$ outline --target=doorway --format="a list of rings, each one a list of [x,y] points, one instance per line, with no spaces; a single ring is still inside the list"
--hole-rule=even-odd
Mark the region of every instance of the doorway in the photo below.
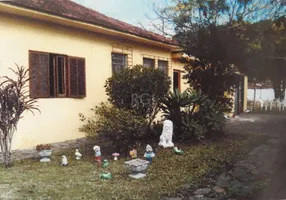
[[[173,89],[175,92],[176,88],[180,93],[181,89],[181,71],[177,70],[174,70],[173,73]]]

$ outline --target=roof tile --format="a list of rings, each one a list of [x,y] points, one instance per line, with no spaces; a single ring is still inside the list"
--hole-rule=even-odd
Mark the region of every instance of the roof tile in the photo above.
[[[83,6],[74,2],[70,0],[13,0],[4,2],[15,6],[22,7],[50,14],[67,18],[100,26],[119,31],[132,34],[138,36],[165,43],[167,44],[176,45],[176,42],[161,35],[148,31],[113,18],[109,17],[94,10]]]

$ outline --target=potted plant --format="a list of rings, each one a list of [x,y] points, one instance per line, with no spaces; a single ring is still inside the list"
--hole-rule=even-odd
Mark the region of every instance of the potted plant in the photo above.
[[[50,148],[52,148],[51,144],[40,144],[36,146],[36,150],[39,152],[40,158],[41,156],[40,162],[50,162],[50,160],[49,155],[50,157],[52,153],[52,149]]]

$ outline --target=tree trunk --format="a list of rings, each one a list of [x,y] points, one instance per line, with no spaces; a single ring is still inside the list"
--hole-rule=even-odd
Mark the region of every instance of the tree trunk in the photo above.
[[[3,165],[4,164],[6,159],[5,158],[5,153],[3,152],[5,152],[3,143],[3,139],[1,137],[0,140],[1,151],[2,161]]]
[[[6,168],[10,166],[11,164],[11,154],[9,144],[12,145],[9,142],[9,140],[6,136],[6,138],[1,138],[1,142],[0,146],[1,145],[2,161],[5,167]]]
[[[284,100],[285,96],[285,81],[283,80],[284,81],[280,81],[282,82],[281,85],[281,90],[280,99],[281,101]]]
[[[285,81],[281,80],[279,81],[272,81],[274,93],[275,99],[283,100],[285,97]]]

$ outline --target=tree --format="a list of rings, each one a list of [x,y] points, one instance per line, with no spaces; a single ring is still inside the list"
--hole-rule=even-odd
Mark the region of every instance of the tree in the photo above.
[[[259,79],[269,79],[269,74],[279,74],[274,70],[270,70],[269,64],[278,69],[277,62],[271,62],[265,50],[263,50],[262,45],[267,30],[271,29],[274,22],[285,15],[285,5],[282,0],[235,0],[231,1],[225,0],[175,0],[173,5],[165,9],[160,15],[168,19],[172,19],[175,26],[175,34],[174,39],[177,40],[183,51],[189,55],[194,56],[196,60],[190,60],[186,62],[186,69],[188,73],[186,77],[191,87],[201,90],[213,99],[225,104],[222,89],[229,93],[235,84],[236,72],[234,66],[241,72],[251,76],[260,76]],[[276,34],[274,38],[278,39]],[[285,45],[280,46],[285,48]]]
[[[33,110],[40,110],[36,106],[36,99],[29,99],[28,91],[26,90],[28,81],[29,81],[28,74],[28,70],[25,70],[23,66],[19,67],[17,64],[17,71],[11,69],[18,78],[15,80],[6,76],[1,77],[0,88],[0,143],[2,156],[2,160],[5,167],[11,166],[11,149],[13,136],[17,128],[18,123],[21,118],[24,111],[29,111],[33,113]]]
[[[272,81],[275,97],[275,99],[283,100],[285,96],[286,76],[286,24],[286,20],[285,16],[279,18],[273,22],[271,27],[267,28],[261,43],[262,48],[260,49],[261,53],[267,57],[264,59],[268,66],[265,71],[267,72],[267,77]]]
[[[250,80],[254,78],[259,81],[263,81],[270,80],[274,89],[275,99],[284,99],[285,90],[286,72],[286,42],[285,15],[277,19],[273,20],[266,20],[262,21],[249,25],[248,31],[249,32],[245,34],[249,39],[249,35],[253,34],[257,38],[255,43],[250,43],[247,51],[244,57],[238,65],[239,65],[240,70],[249,75]]]
[[[141,65],[137,65],[132,68],[126,68],[116,73],[110,78],[106,82],[105,87],[109,102],[117,108],[121,109],[134,110],[137,115],[144,117],[148,120],[150,126],[159,111],[160,98],[161,99],[166,95],[170,88],[170,78],[163,72],[158,69],[150,68],[146,68]]]

